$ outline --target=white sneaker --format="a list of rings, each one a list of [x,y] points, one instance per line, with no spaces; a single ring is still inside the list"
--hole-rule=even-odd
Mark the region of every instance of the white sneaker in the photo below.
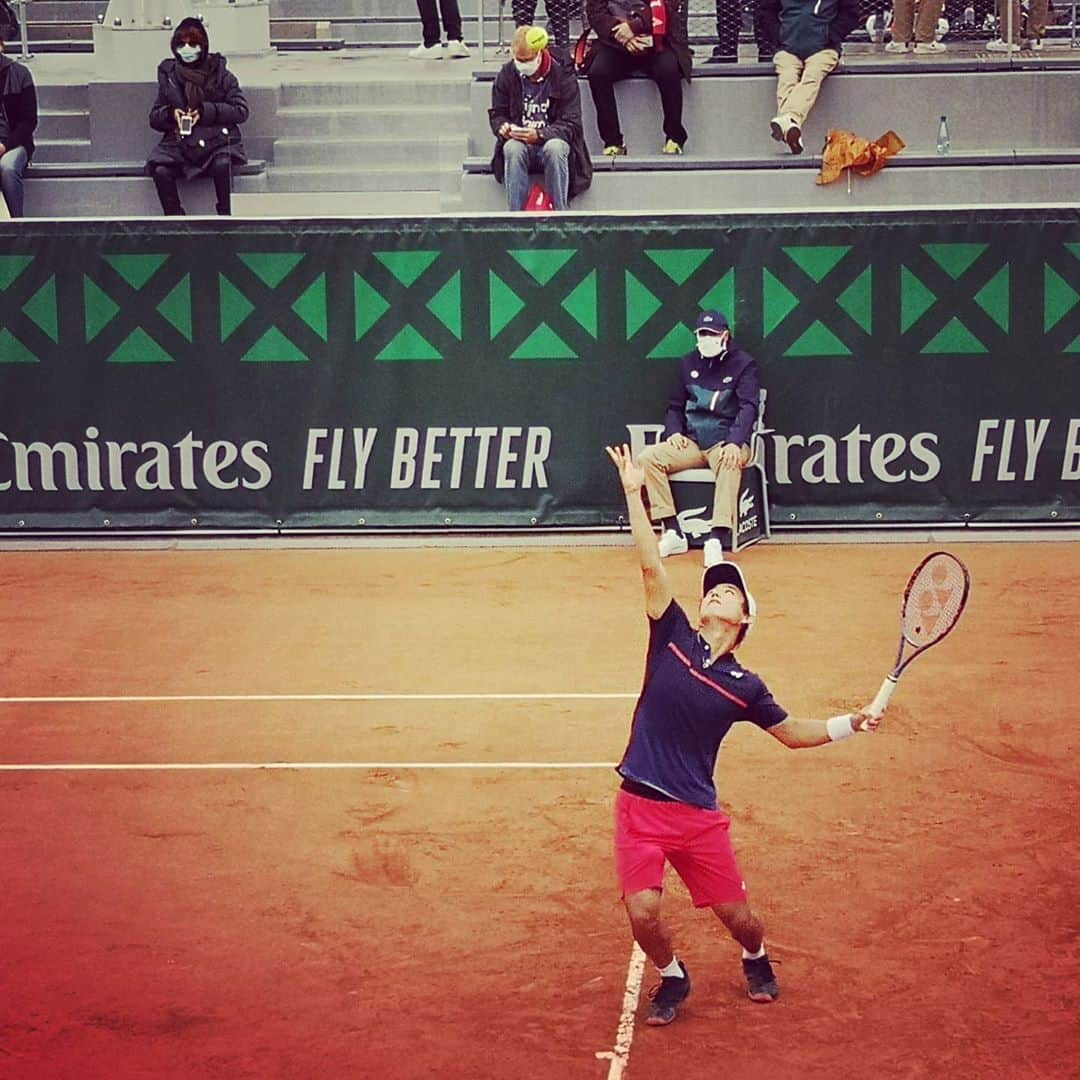
[[[914,52],[917,54],[939,54],[947,51],[947,47],[944,43],[937,41],[932,41],[928,42],[919,42],[914,45]]]
[[[703,551],[704,563],[705,569],[719,564],[725,561],[721,540],[716,538],[711,538],[705,541]]]
[[[1020,46],[1014,43],[1005,41],[1001,39],[997,39],[987,43],[986,48],[988,52],[997,53],[1011,53],[1020,51]]]
[[[408,58],[420,60],[442,60],[444,53],[442,43],[438,43],[428,48],[422,44],[408,52]]]
[[[467,58],[471,55],[469,49],[462,40],[451,40],[447,42],[445,55],[449,59]]]
[[[1025,40],[1022,47],[1034,51],[1041,51],[1043,48],[1043,39],[1039,38],[1030,38]]]
[[[658,543],[659,553],[662,558],[687,552],[689,544],[686,537],[671,529],[666,529],[661,535]]]
[[[895,40],[893,40],[885,45],[885,51],[891,53],[907,53],[909,48],[908,43]]]

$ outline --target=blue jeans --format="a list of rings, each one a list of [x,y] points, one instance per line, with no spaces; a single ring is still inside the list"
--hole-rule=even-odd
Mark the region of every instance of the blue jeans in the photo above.
[[[28,161],[27,149],[20,146],[7,151],[0,159],[0,189],[12,218],[19,218],[23,216],[23,177]]]
[[[522,211],[531,187],[530,172],[543,172],[545,187],[551,197],[556,210],[567,209],[570,145],[564,140],[556,138],[537,144],[529,144],[511,139],[504,143],[505,180],[508,208],[512,211]]]

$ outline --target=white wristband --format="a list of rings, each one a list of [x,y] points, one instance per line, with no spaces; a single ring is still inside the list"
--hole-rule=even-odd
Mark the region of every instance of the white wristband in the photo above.
[[[831,717],[826,722],[827,732],[831,741],[838,741],[849,737],[855,733],[852,727],[851,721],[854,715],[849,713]]]

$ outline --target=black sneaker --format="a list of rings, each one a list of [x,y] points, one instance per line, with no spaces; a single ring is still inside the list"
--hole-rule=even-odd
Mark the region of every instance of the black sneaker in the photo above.
[[[749,998],[753,1001],[763,1003],[771,1003],[779,997],[780,992],[768,955],[753,959],[743,958],[742,964],[747,983]]]
[[[652,1026],[664,1026],[671,1023],[676,1017],[680,1004],[690,995],[691,983],[686,966],[680,960],[679,965],[683,972],[683,977],[664,977],[659,985],[650,990],[652,1003],[645,1023]]]

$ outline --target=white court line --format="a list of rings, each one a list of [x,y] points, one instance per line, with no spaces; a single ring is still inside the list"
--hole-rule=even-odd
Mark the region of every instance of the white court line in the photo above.
[[[610,1060],[608,1080],[621,1080],[628,1065],[630,1050],[634,1032],[634,1022],[646,960],[645,954],[635,940],[628,968],[622,1008],[613,1051],[596,1052],[596,1058]]]
[[[615,762],[328,762],[293,762],[276,761],[270,762],[142,763],[0,763],[0,772],[69,771],[144,771],[261,770],[434,770],[524,769],[541,770],[614,769]]]
[[[0,704],[49,704],[196,703],[231,702],[238,703],[299,702],[458,701],[557,700],[635,700],[639,695],[635,693],[288,693],[284,694],[213,694],[209,695],[185,694],[172,695],[18,696],[0,697]]]

